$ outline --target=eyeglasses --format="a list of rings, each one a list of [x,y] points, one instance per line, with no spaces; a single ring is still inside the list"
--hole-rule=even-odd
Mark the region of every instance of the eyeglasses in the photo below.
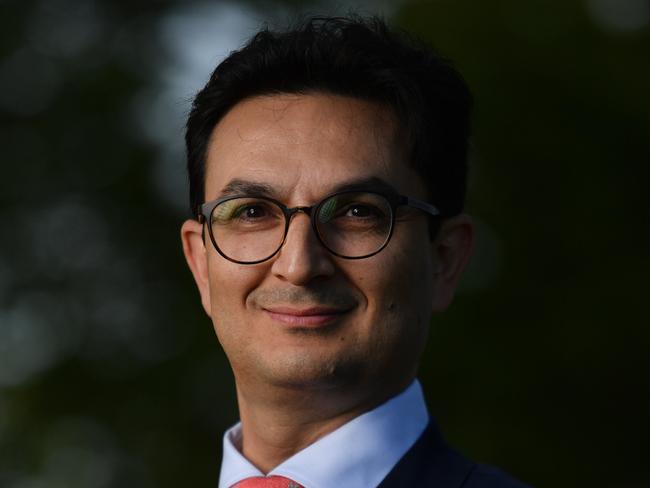
[[[361,259],[375,255],[385,248],[392,236],[397,208],[401,206],[413,207],[435,217],[440,215],[439,210],[431,204],[401,195],[384,194],[368,191],[345,191],[329,195],[315,205],[290,208],[271,198],[245,195],[226,196],[200,205],[198,218],[200,223],[206,223],[211,241],[219,254],[230,261],[241,264],[256,264],[268,260],[276,254],[285,242],[291,219],[296,213],[303,212],[310,217],[312,227],[320,243],[331,253],[344,259]]]

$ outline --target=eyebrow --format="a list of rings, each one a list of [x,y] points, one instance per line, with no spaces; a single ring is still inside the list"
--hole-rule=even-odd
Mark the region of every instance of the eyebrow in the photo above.
[[[376,191],[382,193],[397,194],[399,193],[394,186],[390,184],[386,181],[378,177],[372,176],[374,177],[361,178],[344,183],[333,188],[332,193],[344,191]]]
[[[275,191],[271,185],[262,182],[258,182],[236,178],[227,183],[220,193],[220,196],[245,195],[262,196],[271,197],[275,196]]]
[[[271,185],[267,183],[235,178],[225,185],[221,191],[220,196],[246,195],[267,197],[272,198],[278,198],[278,191]],[[328,194],[346,191],[375,191],[380,193],[399,194],[395,187],[379,177],[372,176],[363,178],[355,179],[332,187]]]

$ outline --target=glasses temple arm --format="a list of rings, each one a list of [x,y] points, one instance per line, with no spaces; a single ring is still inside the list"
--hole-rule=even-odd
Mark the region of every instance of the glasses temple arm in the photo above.
[[[415,199],[407,197],[403,197],[402,203],[411,207],[416,208],[425,212],[433,216],[440,216],[440,212],[438,208],[431,204]]]

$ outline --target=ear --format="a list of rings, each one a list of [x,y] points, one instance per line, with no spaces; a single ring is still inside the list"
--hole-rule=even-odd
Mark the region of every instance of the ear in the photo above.
[[[432,308],[433,312],[440,312],[446,309],[451,303],[461,277],[470,259],[474,247],[475,233],[474,225],[470,217],[464,213],[442,222],[437,237],[432,243],[432,247],[434,270],[434,292]]]
[[[195,220],[186,220],[181,227],[181,237],[185,258],[192,273],[200,294],[203,307],[207,314],[211,316],[211,307],[208,264],[207,252],[205,246],[203,236],[203,228],[202,224]]]

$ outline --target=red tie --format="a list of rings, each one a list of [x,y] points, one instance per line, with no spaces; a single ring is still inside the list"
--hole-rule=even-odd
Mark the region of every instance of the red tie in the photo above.
[[[230,488],[304,488],[303,486],[285,477],[273,475],[275,476],[259,477],[252,477],[245,479],[234,485]]]

